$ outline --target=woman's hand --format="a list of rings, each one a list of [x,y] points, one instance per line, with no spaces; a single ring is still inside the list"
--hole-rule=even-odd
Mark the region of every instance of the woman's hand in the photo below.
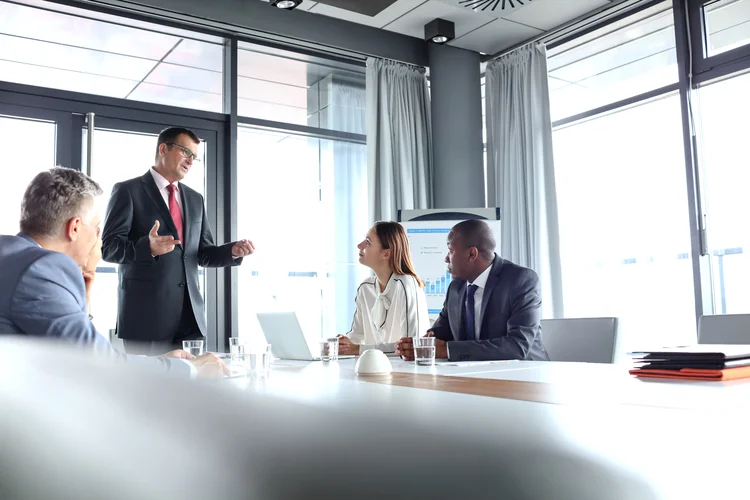
[[[339,355],[360,355],[360,347],[358,344],[354,344],[348,337],[341,335],[338,336],[339,342]]]

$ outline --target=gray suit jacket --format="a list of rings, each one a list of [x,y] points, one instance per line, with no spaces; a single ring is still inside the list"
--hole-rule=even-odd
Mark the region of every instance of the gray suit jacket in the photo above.
[[[448,289],[443,309],[431,329],[436,338],[449,342],[448,349],[451,361],[492,360],[518,359],[523,360],[550,360],[541,340],[541,294],[538,273],[495,255],[482,300],[480,338],[474,341],[461,341],[464,324],[464,307],[467,284],[465,280],[453,280]]]
[[[165,369],[189,376],[191,369],[184,361],[161,358],[148,358],[141,356],[125,356],[114,350],[108,340],[98,333],[86,312],[85,284],[80,269],[70,257],[62,253],[41,248],[34,240],[23,234],[15,236],[0,236],[0,335],[9,334],[45,337],[67,341],[92,349],[98,353],[148,365],[160,365]]]

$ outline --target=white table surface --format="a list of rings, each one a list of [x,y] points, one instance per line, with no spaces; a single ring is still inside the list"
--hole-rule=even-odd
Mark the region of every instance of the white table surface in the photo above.
[[[555,391],[570,395],[569,403],[553,404],[397,386],[370,382],[354,373],[355,359],[331,363],[275,360],[268,380],[231,382],[250,392],[260,392],[315,407],[334,408],[342,412],[383,414],[398,421],[418,422],[444,431],[503,446],[509,444],[548,448],[552,455],[558,450],[573,451],[590,460],[610,465],[626,475],[633,475],[650,483],[657,498],[718,498],[720,494],[750,495],[743,485],[749,459],[731,459],[744,453],[750,443],[750,381],[715,382],[649,381],[635,379],[627,373],[627,366],[552,362],[515,362],[497,365],[421,367],[392,358],[393,372],[431,374],[550,384]]]

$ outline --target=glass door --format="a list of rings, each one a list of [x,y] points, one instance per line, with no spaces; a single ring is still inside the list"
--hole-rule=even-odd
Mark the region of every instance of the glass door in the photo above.
[[[114,184],[145,174],[153,165],[159,132],[170,125],[147,123],[93,116],[93,140],[91,145],[90,176],[99,183],[104,191],[102,207],[107,207]],[[117,320],[118,277],[116,264],[101,261],[97,269],[96,300],[92,307],[92,314],[98,330],[103,333],[114,330]],[[200,161],[196,161],[185,179],[184,184],[195,190],[205,197],[207,182],[207,169],[215,173],[216,145],[216,132],[190,128],[202,139],[198,155]],[[82,162],[81,169],[85,172],[89,166],[88,155],[89,126],[82,130],[81,158]],[[215,276],[215,272],[207,273],[203,268],[199,268],[200,278],[199,283],[207,308],[216,306],[206,295],[208,276]],[[211,321],[207,321],[208,327],[208,349],[216,350],[216,333]],[[211,225],[215,236],[216,228],[215,220]],[[211,210],[209,210],[209,219],[215,219]],[[208,311],[204,309],[204,314],[209,318]],[[87,122],[92,118],[87,114]]]

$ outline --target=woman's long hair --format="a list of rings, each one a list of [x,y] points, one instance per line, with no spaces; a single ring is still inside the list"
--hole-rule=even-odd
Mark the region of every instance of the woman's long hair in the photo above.
[[[391,251],[389,262],[391,268],[394,273],[401,275],[409,275],[415,278],[420,287],[424,288],[425,284],[416,273],[411,258],[409,244],[406,232],[403,227],[398,222],[382,221],[375,223],[374,228],[381,245],[383,249],[390,249]]]

